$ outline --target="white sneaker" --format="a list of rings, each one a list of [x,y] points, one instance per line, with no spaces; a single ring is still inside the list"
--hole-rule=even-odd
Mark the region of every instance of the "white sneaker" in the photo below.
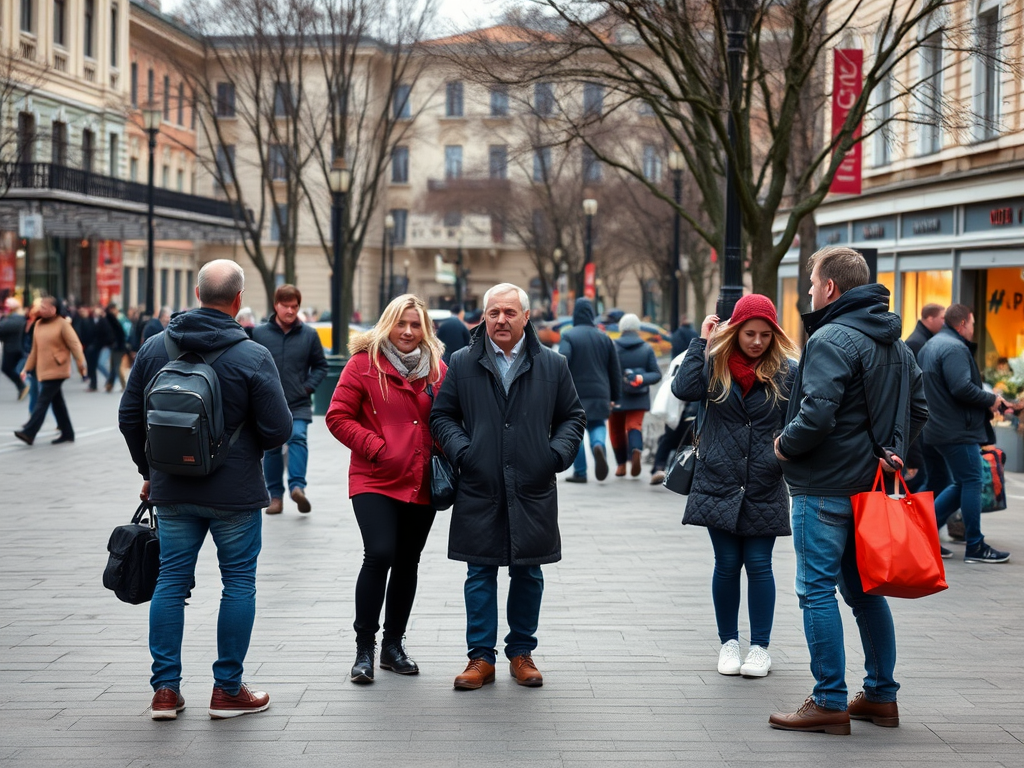
[[[771,659],[766,649],[756,645],[752,645],[740,669],[740,674],[746,677],[763,677],[767,676],[771,668]]]
[[[739,675],[741,668],[740,648],[737,640],[731,640],[722,645],[720,652],[718,664],[718,672],[723,675]]]

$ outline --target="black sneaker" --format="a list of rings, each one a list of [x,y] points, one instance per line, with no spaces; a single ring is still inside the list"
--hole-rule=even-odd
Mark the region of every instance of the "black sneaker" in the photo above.
[[[964,563],[979,563],[994,564],[1006,562],[1010,559],[1010,553],[997,550],[987,544],[983,543],[976,547],[967,549],[964,559]]]
[[[949,550],[944,547],[940,546],[940,554],[942,559],[950,559],[953,553]]]
[[[575,483],[587,483],[587,477],[584,475],[579,475],[573,474],[569,475],[565,478],[566,482]]]

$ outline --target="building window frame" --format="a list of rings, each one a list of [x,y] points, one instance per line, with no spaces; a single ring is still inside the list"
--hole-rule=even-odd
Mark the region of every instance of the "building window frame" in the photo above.
[[[493,180],[503,180],[507,179],[508,173],[508,145],[492,145],[488,147],[488,156],[489,178]]]
[[[392,100],[392,117],[396,120],[406,120],[411,119],[411,85],[402,83],[395,84]]]
[[[464,117],[464,85],[462,81],[450,81],[446,83],[445,92],[445,116],[449,118],[459,118]]]
[[[499,84],[491,87],[489,93],[490,116],[495,117],[507,117],[509,114],[509,91],[506,85]]]
[[[234,82],[218,82],[216,86],[216,116],[224,118],[232,118],[236,117],[236,91]]]
[[[462,145],[446,145],[444,149],[444,161],[445,179],[451,180],[462,178],[463,162],[463,149]]]
[[[974,140],[980,142],[997,138],[1001,133],[1002,94],[1001,79],[1002,69],[999,62],[999,50],[1002,34],[1002,3],[998,0],[979,0],[976,4],[976,43],[978,54],[972,57],[974,62],[973,82]]]
[[[551,147],[538,147],[534,149],[533,160],[533,167],[532,180],[538,183],[546,181],[551,168]]]
[[[95,53],[95,0],[84,0],[83,7],[83,53],[86,58],[94,59]]]
[[[409,161],[410,163],[409,148],[406,146],[395,146],[392,151],[391,182],[395,184],[405,184],[409,183]]]

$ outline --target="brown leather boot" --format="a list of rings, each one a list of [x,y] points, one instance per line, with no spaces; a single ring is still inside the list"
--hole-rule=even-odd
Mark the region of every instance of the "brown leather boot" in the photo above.
[[[867,700],[863,692],[859,692],[850,704],[847,711],[851,719],[870,721],[874,724],[883,727],[898,727],[899,723],[898,702],[874,702]]]
[[[510,671],[511,675],[519,685],[530,687],[538,687],[543,685],[543,677],[529,654],[524,654],[510,659]]]
[[[471,659],[464,672],[456,677],[454,683],[454,688],[462,690],[473,690],[481,688],[484,684],[493,683],[495,679],[495,668],[493,664],[487,662],[483,659]]]
[[[283,502],[281,498],[275,498],[277,497],[271,499],[270,505],[265,510],[266,514],[271,515],[280,514],[283,510]]]
[[[795,713],[776,713],[770,716],[769,723],[772,728],[786,730],[812,732],[821,732],[837,735],[850,735],[850,717],[847,711],[825,709],[817,705],[812,697],[808,697],[804,703]]]

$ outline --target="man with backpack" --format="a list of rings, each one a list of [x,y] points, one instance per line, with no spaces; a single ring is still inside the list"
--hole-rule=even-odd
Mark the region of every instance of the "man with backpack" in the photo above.
[[[241,307],[245,273],[231,260],[215,260],[199,271],[196,292],[200,308],[173,317],[165,331],[152,337],[139,350],[119,408],[119,425],[143,481],[140,497],[156,506],[160,547],[160,572],[150,610],[150,648],[152,656],[152,719],[174,719],[186,704],[180,692],[184,602],[192,586],[198,553],[209,531],[216,545],[223,585],[218,624],[218,658],[213,666],[214,686],[208,715],[217,720],[266,710],[270,695],[246,688],[241,679],[255,614],[255,572],[261,545],[262,509],[269,501],[261,465],[263,451],[282,445],[291,435],[292,419],[270,351],[252,341],[233,319]]]

